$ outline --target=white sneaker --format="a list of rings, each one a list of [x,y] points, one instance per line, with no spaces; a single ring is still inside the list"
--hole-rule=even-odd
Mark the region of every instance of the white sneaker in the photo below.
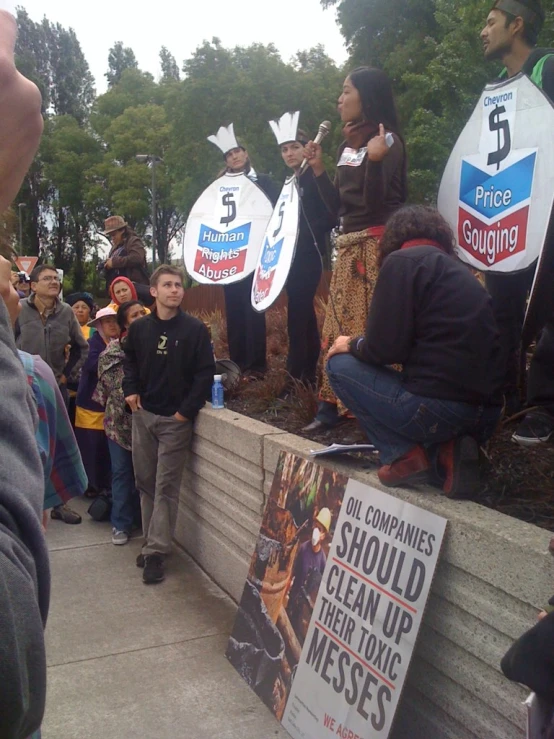
[[[119,531],[114,528],[112,530],[112,543],[115,545],[125,545],[129,540],[129,535],[124,531]]]

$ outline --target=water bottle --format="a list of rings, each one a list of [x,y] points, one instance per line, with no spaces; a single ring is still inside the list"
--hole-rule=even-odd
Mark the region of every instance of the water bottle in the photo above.
[[[215,375],[213,384],[212,389],[212,409],[224,409],[224,389],[222,383],[222,375]]]

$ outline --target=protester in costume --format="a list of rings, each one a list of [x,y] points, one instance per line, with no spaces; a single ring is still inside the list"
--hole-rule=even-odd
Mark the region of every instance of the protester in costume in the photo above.
[[[254,310],[251,305],[251,292],[254,275],[252,274],[243,280],[224,286],[229,354],[231,360],[237,364],[245,375],[258,376],[264,374],[267,368],[266,355],[266,332],[265,315]],[[226,167],[224,172],[238,173],[243,172],[262,189],[274,206],[279,194],[277,184],[267,175],[256,172],[251,164],[247,150],[237,140],[234,133],[234,127],[231,123],[227,128],[221,127],[216,135],[207,138],[223,152]]]
[[[110,343],[100,356],[98,364],[98,384],[93,399],[105,408],[104,419],[104,428],[108,443],[111,462],[112,478],[112,509],[111,513],[112,533],[112,544],[117,545],[127,544],[134,522],[140,519],[140,502],[135,483],[132,455],[132,417],[129,409],[126,405],[122,387],[124,376],[123,362],[125,354],[122,346],[129,326],[136,320],[146,315],[146,309],[138,300],[131,300],[120,305],[117,315],[117,321],[120,331],[120,339]]]
[[[380,481],[387,486],[411,485],[428,482],[439,485],[449,497],[474,495],[479,489],[479,445],[492,435],[501,413],[500,379],[502,368],[499,358],[497,330],[488,293],[467,267],[454,258],[454,239],[451,229],[437,211],[421,206],[410,206],[391,216],[380,244],[379,259],[380,268],[364,336],[339,336],[328,353],[327,374],[336,394],[354,414],[379,452],[382,465],[378,472]],[[389,368],[394,364],[402,364],[402,374]]]
[[[326,235],[337,222],[320,196],[312,169],[307,168],[298,181],[298,188],[301,200],[300,222],[295,254],[286,283],[288,302],[288,330],[289,346],[286,369],[291,378],[315,386],[317,366],[321,345],[314,304],[314,300],[322,271],[322,256],[326,247]],[[305,156],[305,147],[308,142],[308,136],[298,128],[299,112],[292,114],[287,113],[278,121],[271,121],[270,125],[276,137],[285,164],[298,175]],[[287,383],[281,395],[286,394],[291,384]]]
[[[111,485],[110,459],[106,436],[104,430],[104,407],[92,399],[98,380],[98,364],[100,355],[106,348],[110,342],[118,338],[119,332],[115,311],[109,306],[98,311],[96,318],[90,324],[97,330],[89,341],[89,354],[83,367],[76,400],[75,432],[89,481],[90,488],[98,493],[104,490],[109,490]]]
[[[544,23],[545,14],[538,0],[497,0],[487,18],[486,25],[481,34],[486,59],[492,61],[501,60],[505,67],[499,78],[506,79],[523,72],[554,102],[554,49],[536,48],[538,37]],[[513,435],[513,440],[523,445],[534,445],[548,440],[554,432],[554,307],[552,300],[554,241],[551,236],[545,245],[546,271],[541,277],[540,291],[535,301],[537,313],[533,318],[531,333],[536,334],[542,330],[529,371],[527,385],[527,399],[529,407],[537,406],[538,410],[528,413]],[[486,285],[492,297],[494,314],[500,331],[502,360],[506,369],[503,385],[506,402],[506,413],[510,415],[519,410],[520,373],[525,364],[522,355],[522,332],[528,296],[536,269],[536,263],[528,269],[517,273],[486,273]],[[526,338],[526,346],[533,337]]]
[[[400,132],[390,80],[383,71],[363,67],[354,70],[345,80],[339,106],[345,140],[339,147],[337,169],[334,184],[328,177],[323,163],[321,147],[311,141],[306,147],[306,154],[320,192],[330,211],[340,217],[342,232],[337,241],[337,257],[332,278],[323,333],[322,347],[327,350],[340,334],[361,334],[369,307],[377,274],[378,241],[388,217],[404,203],[407,195],[405,146]],[[337,399],[324,373],[317,416],[304,430],[312,431],[336,425],[345,409],[337,406]]]

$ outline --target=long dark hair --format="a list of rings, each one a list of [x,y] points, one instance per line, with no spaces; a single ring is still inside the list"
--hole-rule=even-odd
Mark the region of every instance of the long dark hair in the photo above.
[[[421,205],[405,206],[395,212],[389,219],[379,245],[378,264],[380,268],[387,256],[393,252],[398,250],[408,241],[415,239],[427,239],[438,243],[448,255],[454,255],[455,242],[453,232],[449,225],[436,209]]]
[[[376,68],[366,67],[358,67],[349,74],[349,78],[360,95],[364,119],[378,126],[381,122],[386,129],[400,136],[401,135],[391,81],[385,72]]]

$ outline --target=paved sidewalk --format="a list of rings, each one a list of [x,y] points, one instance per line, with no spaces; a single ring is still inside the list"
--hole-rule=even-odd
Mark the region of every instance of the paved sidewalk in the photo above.
[[[48,693],[42,739],[235,739],[264,739],[289,737],[225,659],[224,652],[235,614],[235,605],[187,556],[174,555],[169,563],[165,583],[145,587],[134,561],[140,549],[139,538],[122,547],[112,546],[110,524],[93,522],[85,513],[88,501],[78,500],[72,504],[83,516],[83,523],[77,527],[50,520],[47,536],[51,554],[52,580],[51,606],[47,631]]]

